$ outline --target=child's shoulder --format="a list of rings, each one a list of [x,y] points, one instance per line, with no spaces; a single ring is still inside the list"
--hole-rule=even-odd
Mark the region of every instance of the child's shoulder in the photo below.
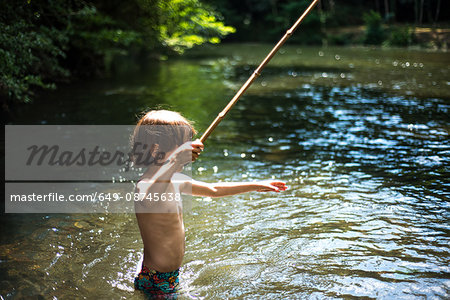
[[[171,178],[170,183],[175,184],[183,184],[183,183],[192,181],[191,177],[185,174],[177,172],[173,174]],[[150,178],[142,177],[137,181],[135,186],[137,190],[144,190],[148,188],[150,186],[156,182]]]
[[[181,183],[187,181],[191,181],[192,179],[192,178],[185,174],[179,172],[175,172],[172,177],[172,181]]]

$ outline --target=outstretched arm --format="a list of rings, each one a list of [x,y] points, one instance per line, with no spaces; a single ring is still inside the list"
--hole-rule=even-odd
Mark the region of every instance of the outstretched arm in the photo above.
[[[211,197],[221,197],[239,194],[254,191],[265,192],[269,191],[278,192],[286,190],[287,188],[284,182],[275,180],[268,181],[252,182],[233,182],[211,183],[207,183],[190,179],[192,180],[185,181],[182,187],[182,192],[196,196]]]

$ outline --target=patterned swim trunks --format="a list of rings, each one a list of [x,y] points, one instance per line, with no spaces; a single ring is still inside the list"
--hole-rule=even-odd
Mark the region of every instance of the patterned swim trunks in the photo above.
[[[179,269],[171,272],[159,272],[155,270],[152,270],[143,265],[141,271],[135,279],[134,281],[135,289],[144,291],[146,295],[152,298],[167,299],[176,299],[177,297],[176,293],[179,282]]]

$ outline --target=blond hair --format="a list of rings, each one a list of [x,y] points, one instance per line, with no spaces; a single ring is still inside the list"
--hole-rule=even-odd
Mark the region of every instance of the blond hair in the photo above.
[[[192,140],[193,136],[196,132],[191,122],[182,116],[177,112],[165,110],[153,110],[144,114],[139,120],[134,130],[131,140],[132,151],[131,152],[133,164],[137,166],[148,166],[152,160],[156,159],[156,155],[163,155],[174,150],[175,148],[188,141]]]

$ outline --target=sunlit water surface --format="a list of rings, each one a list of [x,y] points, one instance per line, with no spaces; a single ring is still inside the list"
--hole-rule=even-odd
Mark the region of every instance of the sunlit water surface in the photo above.
[[[290,189],[283,193],[254,193],[218,199],[192,199],[185,203],[186,255],[181,274],[180,298],[305,298],[324,299],[357,297],[399,299],[444,299],[450,296],[450,227],[449,180],[450,154],[449,131],[450,86],[448,54],[401,50],[329,48],[325,49],[288,46],[283,49],[208,140],[205,151],[193,166],[195,179],[207,181],[248,181],[274,178],[286,181]],[[29,215],[3,215],[1,225],[0,265],[2,274],[0,294],[4,299],[42,295],[46,298],[142,299],[142,294],[133,291],[132,281],[143,249],[134,215],[119,214]],[[48,95],[21,110],[14,124],[133,124],[137,113],[157,105],[179,111],[195,121],[201,132],[229,100],[270,48],[264,45],[225,45],[191,53],[187,57],[134,69],[132,64],[118,77],[70,85]],[[125,191],[132,189],[132,184],[121,183],[117,188]]]

